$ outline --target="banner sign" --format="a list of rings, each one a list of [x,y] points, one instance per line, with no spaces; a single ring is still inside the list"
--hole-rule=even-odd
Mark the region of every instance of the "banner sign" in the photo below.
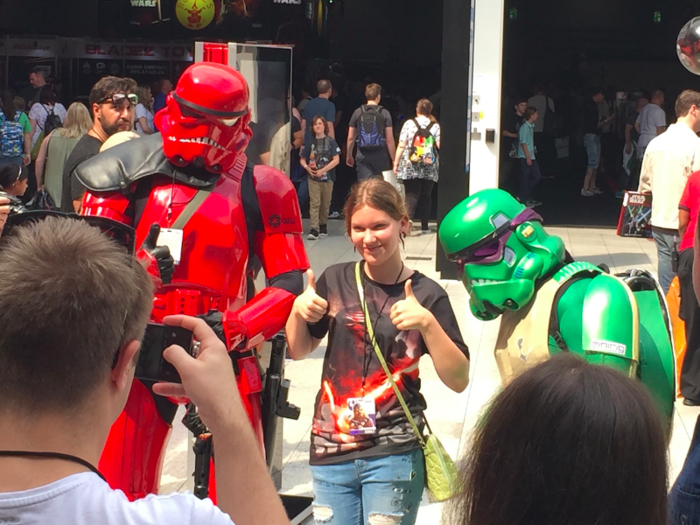
[[[136,44],[113,42],[87,41],[78,41],[73,53],[73,58],[135,59],[141,60],[164,61],[172,60],[183,61],[193,61],[193,57],[192,46],[188,45],[160,44]]]

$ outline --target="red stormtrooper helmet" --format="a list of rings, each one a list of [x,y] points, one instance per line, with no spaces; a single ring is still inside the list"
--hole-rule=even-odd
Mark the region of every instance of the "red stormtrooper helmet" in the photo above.
[[[177,83],[177,88],[167,96],[166,106],[155,115],[156,125],[162,134],[164,154],[174,165],[183,166],[200,160],[208,171],[215,173],[231,170],[238,157],[245,149],[253,134],[248,125],[251,119],[248,107],[249,93],[247,83],[242,75],[230,67],[216,63],[202,62],[193,65],[186,69]]]

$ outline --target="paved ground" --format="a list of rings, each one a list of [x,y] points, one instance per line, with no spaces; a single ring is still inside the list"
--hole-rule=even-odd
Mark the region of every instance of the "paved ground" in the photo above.
[[[455,281],[440,281],[449,294],[463,334],[471,353],[471,382],[466,392],[455,394],[440,382],[429,358],[421,361],[422,391],[428,403],[427,415],[434,430],[450,453],[456,458],[469,446],[470,433],[484,404],[493,396],[499,386],[499,376],[492,352],[499,321],[486,323],[475,320],[469,312],[466,295],[462,285]],[[289,401],[301,407],[302,411],[299,421],[286,420],[284,424],[282,492],[297,495],[312,495],[311,477],[308,466],[309,435],[313,405],[318,390],[325,345],[304,360],[286,363],[286,376],[292,383]],[[613,272],[635,267],[654,271],[656,266],[655,244],[651,241],[619,238],[612,229],[550,227],[549,233],[562,237],[574,258],[598,264],[606,263]],[[318,275],[327,267],[335,263],[356,260],[357,256],[344,234],[342,221],[330,221],[328,238],[306,242],[312,266]],[[166,457],[162,481],[162,492],[185,489],[186,477],[187,436],[180,424],[176,424]],[[671,480],[676,479],[689,445],[696,418],[700,410],[686,407],[677,401],[673,435],[669,453]],[[437,280],[434,259],[436,238],[434,234],[412,237],[406,240],[406,264]],[[418,524],[436,524],[440,522],[441,504],[428,504],[425,497],[418,516]]]

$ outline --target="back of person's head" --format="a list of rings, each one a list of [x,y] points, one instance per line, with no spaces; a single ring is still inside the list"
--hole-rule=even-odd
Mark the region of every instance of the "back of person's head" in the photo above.
[[[434,117],[432,115],[433,106],[432,102],[428,99],[423,98],[419,100],[417,104],[417,114],[428,117],[432,120],[435,121]]]
[[[375,83],[370,83],[372,84],[367,85],[365,89],[365,96],[368,101],[375,101],[379,98],[382,93],[382,88],[379,84]]]
[[[19,182],[28,178],[28,170],[17,164],[7,164],[0,166],[0,190],[5,191],[18,182]]]
[[[9,90],[3,90],[0,94],[0,108],[7,119],[13,119],[15,116],[18,110],[15,105],[14,98],[14,93]]]
[[[316,85],[318,95],[323,95],[332,92],[332,85],[330,81],[325,79],[322,79],[317,82],[317,87]]]
[[[529,121],[530,118],[536,113],[537,113],[537,108],[533,106],[528,106],[524,112],[523,115],[523,121]]]
[[[54,105],[56,102],[56,95],[52,88],[48,84],[43,90],[42,88],[39,99],[39,102],[44,105]]]
[[[676,98],[675,109],[676,117],[684,117],[688,115],[688,113],[693,105],[700,109],[700,92],[692,90],[685,90]]]
[[[32,69],[32,73],[38,77],[42,78],[40,79],[45,79],[45,71],[43,67],[41,66],[37,66]]]
[[[399,221],[404,218],[408,218],[408,213],[405,202],[394,186],[380,178],[371,178],[356,183],[352,186],[350,194],[347,199],[344,208],[344,213],[347,232],[349,236],[351,232],[352,217],[353,213],[364,206],[368,206],[384,212],[395,220]]]
[[[118,353],[128,342],[141,339],[152,307],[152,283],[147,273],[134,257],[99,230],[78,219],[50,217],[42,221],[19,227],[0,244],[0,396],[2,403],[0,409],[22,414],[61,413],[70,414],[80,410],[106,381]]]
[[[13,99],[15,110],[23,112],[26,110],[26,100],[22,97],[18,96],[14,96]]]
[[[94,104],[104,100],[117,93],[123,93],[125,94],[132,93],[136,83],[130,79],[111,76],[107,76],[102,78],[93,86],[89,95],[89,102],[90,108]]]
[[[74,102],[68,108],[66,117],[63,124],[63,127],[55,131],[63,137],[70,138],[76,138],[81,137],[87,133],[93,124],[87,107],[82,102]]]
[[[659,103],[663,101],[665,97],[664,91],[660,89],[659,89],[652,91],[651,97],[651,101],[655,103]]]
[[[476,428],[472,446],[462,470],[465,492],[452,503],[450,510],[451,525],[565,525],[660,525],[667,522],[667,485],[666,444],[659,413],[645,388],[638,382],[609,367],[592,365],[568,352],[554,357],[519,376],[495,397],[488,409],[483,422]]]

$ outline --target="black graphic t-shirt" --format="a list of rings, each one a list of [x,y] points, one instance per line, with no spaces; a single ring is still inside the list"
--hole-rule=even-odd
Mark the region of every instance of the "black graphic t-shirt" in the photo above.
[[[311,336],[321,339],[329,332],[328,344],[324,361],[321,386],[316,402],[311,434],[310,461],[312,465],[334,464],[355,459],[406,453],[421,447],[375,353],[366,331],[365,322],[355,280],[355,262],[330,266],[317,282],[317,293],[329,302],[329,312],[319,323],[309,326]],[[382,285],[371,280],[363,273],[363,283],[368,309],[379,347],[417,425],[422,429],[424,424],[422,413],[427,404],[420,393],[419,358],[428,351],[419,330],[400,331],[392,324],[389,313],[395,303],[405,298],[405,281],[392,285]],[[468,357],[469,353],[460,332],[446,292],[438,283],[417,272],[411,276],[414,294],[421,304],[432,312],[449,337]],[[373,399],[376,407],[376,433],[356,434],[350,432],[354,413],[348,406],[348,400],[356,398]]]
[[[322,138],[314,138],[307,142],[301,155],[311,167],[318,169],[323,168],[329,164],[335,155],[340,155],[341,151],[336,141],[331,136],[325,136]],[[326,180],[335,181],[335,167],[327,173]]]

